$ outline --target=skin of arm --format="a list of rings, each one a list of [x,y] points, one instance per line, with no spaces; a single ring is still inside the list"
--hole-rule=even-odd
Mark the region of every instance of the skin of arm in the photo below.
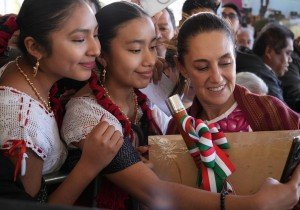
[[[201,209],[220,210],[220,194],[205,191],[174,183],[166,182],[161,180],[148,168],[141,162],[140,162],[114,174],[107,175],[107,178],[136,198],[151,208],[156,209]],[[282,184],[272,178],[268,178],[262,186],[259,192],[248,196],[244,196],[230,195],[226,196],[226,209],[231,210],[236,210],[241,209],[248,210],[255,210],[262,209],[275,210],[290,209],[298,202],[299,194],[297,187],[300,180],[300,169],[298,166],[291,180],[286,184]]]
[[[89,140],[81,140],[78,146],[82,149],[82,154],[80,159],[65,181],[53,192],[49,198],[49,203],[64,204],[73,204],[82,192],[87,186],[99,173],[104,167],[108,165],[117,153],[121,147],[124,141],[120,132],[115,130],[113,126],[109,125],[102,117],[99,124],[95,126],[91,133],[85,138]]]
[[[130,194],[141,202],[150,207],[150,209],[203,209],[220,210],[220,195],[216,193],[212,193],[178,184],[160,180],[152,171],[141,162],[139,162],[123,170],[113,174],[107,175],[107,178],[114,183],[125,190]],[[252,197],[240,197],[236,200],[236,196],[231,197],[226,203],[226,209],[234,209],[230,207],[232,202],[239,207],[237,209],[255,209],[253,204],[253,208],[250,208],[249,202]]]
[[[109,125],[104,119],[101,119],[98,125],[96,125],[89,135],[86,137],[87,141],[83,140],[81,142],[82,155],[79,161],[63,183],[48,197],[48,202],[54,204],[60,204],[69,205],[73,204],[82,192],[88,185],[99,173],[105,166],[107,166],[117,153],[121,147],[124,141],[120,132],[115,131],[114,127]],[[37,195],[41,186],[43,164],[43,160],[36,155],[33,151],[29,150],[27,152],[28,158],[26,162],[26,174],[20,178],[25,190],[29,195],[33,197]],[[16,165],[16,158],[11,158],[12,162]]]

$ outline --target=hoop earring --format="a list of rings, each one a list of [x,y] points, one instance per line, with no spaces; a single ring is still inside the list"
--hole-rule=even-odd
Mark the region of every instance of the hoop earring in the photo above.
[[[102,71],[102,84],[106,83],[105,82],[106,73],[106,69],[104,68]]]
[[[38,58],[34,67],[33,65],[33,77],[36,77],[39,67],[40,63],[39,64],[39,60]]]

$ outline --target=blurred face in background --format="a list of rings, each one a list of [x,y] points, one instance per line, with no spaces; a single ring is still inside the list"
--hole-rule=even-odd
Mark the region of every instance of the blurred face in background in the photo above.
[[[158,56],[165,57],[166,51],[166,46],[163,44],[166,43],[172,39],[175,34],[175,28],[174,28],[169,14],[167,10],[165,9],[164,9],[161,14],[161,15],[157,21],[157,25],[160,35],[158,38],[157,49]]]
[[[289,37],[286,41],[287,45],[286,47],[282,49],[279,53],[275,51],[272,47],[267,47],[266,51],[266,55],[268,62],[265,63],[268,65],[269,65],[276,75],[279,77],[283,76],[288,70],[288,67],[289,65],[292,61],[291,55],[293,51],[293,40],[290,38]]]
[[[234,9],[227,7],[223,7],[222,9],[222,13],[221,13],[223,18],[228,21],[231,27],[234,32],[234,33],[238,33],[237,32],[240,26],[238,15]]]
[[[253,45],[253,38],[251,34],[252,33],[250,33],[246,31],[241,31],[239,30],[236,37],[236,43],[238,46],[242,46],[248,48],[248,49],[252,49]]]

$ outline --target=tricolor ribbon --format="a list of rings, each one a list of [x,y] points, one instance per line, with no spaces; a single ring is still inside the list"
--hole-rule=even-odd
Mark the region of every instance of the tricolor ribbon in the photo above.
[[[215,124],[210,124],[207,126],[202,120],[194,118],[188,115],[183,115],[180,120],[180,124],[183,129],[183,131],[187,133],[191,142],[195,143],[189,148],[189,152],[194,159],[198,168],[201,172],[201,174],[199,170],[198,182],[198,186],[205,190],[215,192],[222,192],[223,184],[227,177],[235,171],[235,167],[234,166],[229,159],[227,154],[220,149],[225,149],[229,148],[228,142],[223,132],[219,132]]]

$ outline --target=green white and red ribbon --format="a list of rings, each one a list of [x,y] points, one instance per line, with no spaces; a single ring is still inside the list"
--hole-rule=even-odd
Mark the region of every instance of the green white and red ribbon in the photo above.
[[[229,159],[227,154],[220,149],[225,149],[229,148],[228,142],[223,132],[219,132],[215,124],[210,124],[207,126],[202,120],[194,118],[188,115],[184,115],[180,120],[180,123],[183,129],[189,136],[189,141],[194,142],[193,146],[189,147],[189,152],[194,159],[198,168],[201,172],[201,174],[199,170],[198,182],[198,186],[205,190],[213,192],[222,192],[223,184],[227,177],[235,171],[235,167],[234,166]]]

